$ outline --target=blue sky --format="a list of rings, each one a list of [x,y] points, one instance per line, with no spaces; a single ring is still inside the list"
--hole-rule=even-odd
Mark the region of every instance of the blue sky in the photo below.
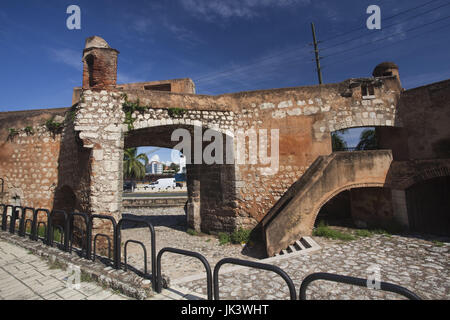
[[[312,51],[310,22],[315,23],[321,51],[324,83],[338,82],[353,77],[370,76],[374,67],[381,61],[394,61],[399,65],[402,84],[406,89],[450,78],[449,50],[450,4],[449,0],[398,0],[394,1],[356,0],[327,1],[321,0],[225,0],[118,1],[2,0],[0,6],[1,75],[0,80],[0,111],[63,107],[71,106],[72,87],[82,84],[81,56],[85,38],[94,35],[102,36],[113,48],[120,50],[118,72],[118,82],[131,82],[190,77],[196,82],[197,93],[210,94],[316,84],[317,80]],[[67,30],[66,25],[66,8],[74,3],[81,8],[81,30]],[[367,17],[366,8],[373,3],[381,7],[381,30],[368,30],[365,26]]]

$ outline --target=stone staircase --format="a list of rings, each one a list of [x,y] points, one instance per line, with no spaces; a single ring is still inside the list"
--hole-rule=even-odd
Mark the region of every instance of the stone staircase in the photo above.
[[[286,253],[302,247],[296,241],[300,238],[311,235],[316,217],[322,205],[340,192],[355,187],[377,187],[384,186],[392,161],[392,152],[388,150],[372,150],[374,151],[337,152],[324,156],[319,156],[308,169],[285,193],[262,220],[260,224],[266,248],[266,252],[269,257]]]
[[[301,250],[320,248],[320,247],[311,237],[307,236],[305,236],[298,240],[297,240],[284,249],[283,249],[278,253],[275,254],[276,257],[278,257],[286,255],[291,255],[298,252],[303,251]]]

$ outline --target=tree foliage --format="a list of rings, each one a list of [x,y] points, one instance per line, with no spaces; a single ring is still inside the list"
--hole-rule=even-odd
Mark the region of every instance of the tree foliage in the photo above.
[[[346,150],[347,146],[347,144],[343,138],[342,134],[346,132],[348,130],[342,130],[338,131],[331,133],[332,145],[332,150],[335,151],[342,151]]]
[[[365,130],[361,132],[360,139],[360,140],[357,146],[356,145],[356,150],[376,150],[378,147],[378,143],[377,141],[375,129],[365,129]]]
[[[143,153],[137,154],[137,148],[129,148],[124,150],[123,171],[124,178],[129,179],[143,179],[145,176],[145,168],[149,161],[147,155]],[[144,163],[141,161],[143,159]]]

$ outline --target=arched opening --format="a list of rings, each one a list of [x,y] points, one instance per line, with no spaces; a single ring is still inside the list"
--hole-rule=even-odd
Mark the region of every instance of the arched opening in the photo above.
[[[343,191],[338,194],[329,200],[323,205],[318,214],[315,223],[316,227],[322,220],[326,225],[354,228],[370,228],[368,229],[381,228],[393,231],[398,229],[394,219],[392,204],[392,200],[391,189],[382,187],[358,187]]]
[[[377,131],[375,127],[359,127],[355,128],[352,128],[337,130],[331,133],[332,152],[341,151],[354,151],[371,150],[375,150],[379,149],[379,141]]]
[[[157,188],[152,189],[152,184],[155,175],[147,175],[147,181],[140,181],[140,186],[147,188],[148,193],[166,191],[174,191],[178,197],[186,196],[187,202],[182,211],[185,216],[186,224],[184,228],[189,228],[198,231],[207,231],[211,232],[227,230],[234,231],[235,226],[234,221],[235,209],[233,205],[234,197],[234,164],[226,164],[229,158],[227,144],[232,143],[233,139],[218,131],[190,125],[163,125],[129,131],[125,138],[124,148],[150,147],[157,150],[150,158],[159,151],[179,148],[181,142],[186,143],[190,147],[182,150],[186,165],[185,174],[185,183],[181,176],[167,178],[156,175],[160,179],[179,179],[170,183],[175,187],[169,186],[168,190]],[[220,161],[210,162],[205,157],[209,150],[213,158]],[[171,160],[167,156],[164,158],[167,174],[170,170],[170,164],[166,162]],[[159,203],[168,204],[167,199],[158,199]],[[207,132],[214,134],[206,140]],[[183,169],[178,170],[177,174],[183,175]],[[221,148],[211,148],[212,143]],[[153,170],[151,163],[147,171]],[[167,180],[162,182],[167,185]],[[220,213],[217,212],[220,207]],[[180,228],[179,224],[176,228]]]
[[[406,189],[406,198],[408,214],[409,224],[411,231],[428,234],[443,236],[450,236],[450,176],[438,177],[418,182]]]
[[[68,213],[72,212],[75,210],[76,206],[76,196],[72,189],[69,186],[65,185],[55,191],[54,201],[53,208],[55,210],[62,210]]]
[[[122,217],[137,217],[151,223],[156,231],[156,241],[160,246],[193,249],[186,245],[194,241],[199,243],[205,241],[203,237],[193,237],[195,234],[226,230],[232,231],[235,226],[235,213],[232,201],[234,201],[234,165],[224,163],[207,163],[205,156],[211,143],[215,142],[217,137],[221,137],[222,141],[226,143],[226,136],[218,131],[212,130],[216,135],[210,139],[204,139],[208,132],[207,128],[190,125],[179,124],[175,125],[162,125],[132,130],[127,133],[124,142],[124,149],[136,148],[136,156],[147,152],[148,164],[146,172],[146,177],[137,181],[133,192],[129,189],[123,193],[123,212]],[[169,187],[168,190],[152,189],[152,181],[160,179],[173,179],[166,177],[172,173],[168,161],[180,163],[171,159],[170,154],[186,139],[192,150],[182,149],[186,164],[186,183],[181,187]],[[147,247],[148,241],[148,229],[140,225],[125,223],[122,229],[122,238],[124,242],[130,239],[142,241]],[[163,259],[162,266],[165,271],[175,277],[184,274],[192,274],[202,266],[188,264],[183,271],[173,265],[169,259]],[[137,246],[129,246],[128,254],[130,266],[142,271],[142,250]],[[175,205],[168,202],[177,202],[181,197],[184,201]],[[212,156],[219,156],[219,150],[211,152]],[[178,172],[182,173],[184,164],[181,164]],[[226,150],[222,159],[226,159]],[[163,164],[162,168],[158,166],[159,162]],[[133,198],[134,204],[131,204],[130,198]],[[184,135],[181,139],[179,134]],[[180,153],[176,150],[174,154]]]
[[[87,65],[88,71],[88,77],[89,85],[90,87],[94,87],[96,84],[95,78],[94,75],[94,63],[95,59],[93,55],[91,54],[90,54],[86,56],[85,60]]]

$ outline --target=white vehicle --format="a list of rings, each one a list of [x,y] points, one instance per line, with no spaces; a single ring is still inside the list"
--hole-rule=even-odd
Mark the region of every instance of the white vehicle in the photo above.
[[[159,179],[155,182],[150,185],[150,186],[153,190],[157,189],[162,190],[173,189],[176,187],[175,178],[162,178],[164,179]]]

